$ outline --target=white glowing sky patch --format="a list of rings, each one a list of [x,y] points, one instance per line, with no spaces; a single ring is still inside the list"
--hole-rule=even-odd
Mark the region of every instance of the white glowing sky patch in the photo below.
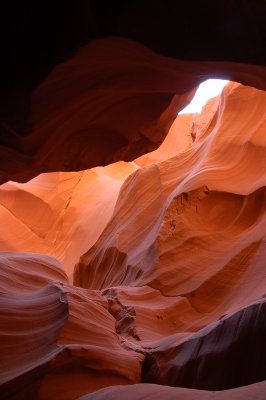
[[[198,113],[200,113],[203,107],[209,99],[215,97],[221,93],[223,88],[224,88],[229,81],[228,80],[214,79],[209,79],[202,83],[201,83],[194,97],[190,103],[184,109],[179,112],[179,114]]]

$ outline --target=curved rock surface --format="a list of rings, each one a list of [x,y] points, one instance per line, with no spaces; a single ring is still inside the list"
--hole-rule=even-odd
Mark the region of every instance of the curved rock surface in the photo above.
[[[0,342],[1,365],[0,370],[0,388],[1,398],[22,399],[36,398],[41,399],[74,399],[88,392],[110,385],[139,383],[141,378],[141,365],[145,356],[139,353],[126,350],[123,342],[115,331],[115,319],[108,311],[107,302],[98,291],[90,291],[70,286],[59,262],[51,257],[27,253],[1,253],[0,273],[2,278],[0,300],[0,317],[1,321]]]
[[[137,168],[134,164],[118,162],[105,168],[101,167],[79,172],[42,174],[24,184],[9,182],[0,186],[0,217],[2,228],[0,232],[0,250],[11,251],[21,251],[45,253],[54,256],[61,261],[68,276],[72,280],[73,266],[78,260],[81,254],[87,249],[88,245],[93,245],[99,236],[112,214],[121,185],[128,175]]]
[[[165,386],[150,384],[140,384],[124,387],[120,386],[116,387],[110,387],[80,398],[77,400],[122,400],[126,398],[129,400],[144,400],[148,399],[161,400],[162,398],[166,398],[170,400],[244,400],[248,398],[255,400],[263,400],[266,388],[266,382],[264,382],[226,391],[216,392],[194,390],[190,389],[176,388]]]
[[[7,123],[2,124],[3,133],[0,138],[0,183],[10,179],[17,182],[27,181],[42,172],[61,171],[77,171],[122,160],[128,161],[156,148],[162,142],[175,118],[177,111],[181,109],[191,100],[196,85],[210,77],[222,77],[244,83],[262,89],[266,88],[266,67],[228,62],[197,62],[181,61],[157,54],[146,47],[134,41],[121,38],[108,38],[94,41],[80,49],[73,58],[57,66],[32,94],[27,126],[27,132],[24,136],[10,127]]]
[[[265,92],[232,83],[226,87],[219,103],[211,101],[200,116],[194,116],[193,124],[194,143],[176,156],[160,163],[160,157],[164,157],[164,145],[154,154],[146,156],[137,161],[148,166],[139,169],[129,176],[122,187],[113,215],[97,242],[80,260],[75,269],[74,283],[87,288],[102,290],[109,301],[110,310],[117,319],[117,328],[121,335],[131,340],[133,348],[137,345],[145,348],[146,358],[142,370],[144,381],[212,390],[222,390],[266,379],[265,360],[261,358],[260,351],[265,355],[265,350],[262,343],[265,329],[265,314],[263,303],[258,311],[257,301],[264,298],[266,285],[265,264],[265,134]],[[252,335],[257,336],[258,347],[251,344],[244,360],[239,355],[251,340]],[[232,370],[238,370],[240,375],[230,373],[227,379],[224,371],[230,359]],[[204,336],[205,328],[207,333],[206,348],[201,339],[194,339],[195,331]],[[234,336],[241,317],[243,321],[238,335]],[[221,366],[221,370],[213,368],[217,363]],[[216,371],[216,379],[209,371]],[[235,336],[238,348],[233,345]],[[150,164],[151,159],[157,163]]]
[[[265,270],[265,219],[266,94],[261,90],[235,83],[229,83],[220,98],[212,99],[199,114],[178,116],[161,146],[131,163],[122,162],[79,172],[41,174],[25,184],[9,182],[0,187],[0,251],[0,295],[1,328],[0,333],[0,394],[2,398],[17,399],[135,399],[177,398],[192,399],[243,400],[247,398],[264,400],[266,375],[265,320],[266,277]],[[70,284],[74,272],[74,286]]]
[[[255,248],[254,255],[263,251],[263,241],[265,218],[265,177],[264,170],[265,148],[265,109],[266,99],[265,92],[234,84],[229,84],[224,91],[216,111],[208,122],[204,124],[204,117],[196,117],[196,121],[202,119],[203,123],[198,126],[195,142],[187,150],[168,160],[139,169],[129,176],[122,187],[111,219],[95,245],[82,258],[76,269],[76,282],[82,286],[98,289],[125,284],[149,285],[155,288],[159,287],[165,295],[175,295],[179,292],[186,293],[196,289],[198,283],[203,282],[226,266],[246,248]],[[193,283],[185,278],[191,273],[194,277]],[[209,268],[205,269],[208,261]],[[246,169],[247,162],[250,168]]]
[[[233,387],[238,387],[265,379],[265,370],[266,352],[264,339],[266,331],[265,315],[266,305],[265,301],[246,307],[226,318],[222,317],[216,322],[190,336],[190,338],[180,345],[148,355],[142,369],[142,382],[154,382],[171,386],[191,387],[199,389],[218,390],[224,390]]]

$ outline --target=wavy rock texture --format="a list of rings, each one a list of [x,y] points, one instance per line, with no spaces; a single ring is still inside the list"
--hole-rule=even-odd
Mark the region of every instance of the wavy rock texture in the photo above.
[[[44,253],[54,256],[62,262],[70,279],[72,279],[73,266],[78,260],[80,255],[87,249],[89,245],[93,245],[104,228],[113,211],[121,185],[128,175],[137,168],[134,164],[120,162],[104,168],[100,167],[84,171],[68,173],[57,173],[43,174],[24,184],[9,182],[0,186],[0,217],[2,228],[0,232],[0,249],[7,251],[23,251]]]
[[[117,320],[117,331],[131,342],[130,348],[144,348],[146,356],[142,371],[142,381],[167,385],[213,390],[224,390],[265,380],[265,351],[263,340],[265,333],[265,308],[263,299],[266,292],[265,257],[265,115],[266,96],[264,92],[232,83],[226,87],[219,103],[215,100],[211,101],[201,116],[183,117],[192,129],[194,143],[188,147],[185,139],[183,152],[165,161],[161,161],[167,143],[156,152],[142,157],[138,162],[147,166],[139,169],[129,176],[122,187],[112,218],[96,243],[81,259],[75,270],[74,283],[84,287],[101,290],[108,299],[110,310]]]
[[[47,399],[73,399],[80,395],[102,387],[117,384],[140,383],[141,367],[144,356],[133,351],[128,351],[123,347],[123,342],[115,331],[115,320],[108,310],[107,302],[98,291],[90,291],[70,286],[59,262],[48,256],[25,253],[1,253],[0,272],[1,276],[0,314],[2,324],[0,346],[1,359],[0,378],[0,388],[1,398],[26,399],[30,398]]]
[[[194,62],[180,61],[157,54],[146,47],[134,41],[121,38],[108,38],[100,40],[96,40],[81,48],[73,58],[57,66],[33,93],[27,123],[28,128],[25,137],[4,124],[0,144],[0,183],[10,179],[17,182],[27,181],[42,172],[61,171],[77,171],[122,160],[131,160],[149,151],[153,150],[162,142],[175,118],[177,110],[181,109],[191,100],[196,86],[201,82],[213,76],[234,80],[262,89],[266,88],[265,73],[266,67],[228,62]]]
[[[186,293],[196,289],[197,285],[230,264],[233,257],[239,257],[242,250],[249,247],[254,248],[254,256],[263,249],[263,243],[265,204],[265,176],[264,171],[265,149],[265,93],[236,84],[229,84],[225,90],[218,107],[209,122],[198,126],[195,143],[185,151],[166,161],[139,169],[128,177],[121,189],[113,216],[95,245],[82,258],[76,269],[76,281],[85,287],[100,289],[106,287],[139,282],[138,286],[149,285],[155,288],[159,287],[164,295],[175,295],[179,292]],[[196,117],[195,127],[201,118],[204,123],[204,117]],[[186,279],[191,273],[194,277],[193,281]],[[247,171],[246,164],[251,166]],[[210,245],[213,250],[210,255]],[[207,261],[210,267],[206,269]]]
[[[133,164],[123,162],[80,172],[43,174],[24,184],[9,182],[0,187],[0,220],[1,224],[0,259],[0,303],[1,324],[0,336],[0,397],[11,399],[149,399],[249,399],[265,400],[266,359],[265,336],[266,332],[265,215],[265,159],[266,153],[265,124],[266,96],[264,91],[230,82],[219,99],[210,100],[201,114],[178,116],[163,143],[157,150],[137,158]],[[74,286],[70,284],[75,261]],[[55,255],[59,260],[37,252]]]
[[[125,398],[129,400],[144,400],[149,399],[160,400],[164,398],[171,400],[229,400],[227,399],[236,400],[244,400],[248,398],[255,400],[262,400],[266,389],[266,385],[265,381],[260,383],[226,391],[216,392],[193,390],[191,389],[175,388],[165,386],[150,384],[141,384],[134,385],[129,388],[120,386],[103,389],[98,392],[79,398],[79,400],[124,400]]]

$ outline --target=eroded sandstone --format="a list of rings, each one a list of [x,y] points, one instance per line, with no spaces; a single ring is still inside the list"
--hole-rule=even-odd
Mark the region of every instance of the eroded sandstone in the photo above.
[[[199,115],[178,116],[161,146],[129,163],[123,162],[77,172],[41,174],[25,184],[9,182],[0,187],[0,223],[3,228],[0,234],[1,318],[1,345],[0,390],[3,398],[76,399],[148,398],[217,399],[264,399],[266,374],[265,367],[265,306],[266,282],[265,267],[265,155],[265,120],[266,98],[265,91],[231,82],[220,97],[210,101]],[[55,118],[41,106],[36,112],[36,124],[45,130],[53,125],[61,113],[68,112],[75,128],[83,111],[88,113],[87,104],[72,115],[72,104],[66,105],[69,99],[61,94],[50,107]],[[145,137],[160,143],[173,116],[173,107],[170,120],[167,113],[153,125],[146,125]],[[60,71],[70,67],[72,61],[54,71],[55,86],[48,79],[40,89],[40,102],[60,84],[64,85]],[[186,73],[191,91],[197,79],[190,81],[192,72],[187,69],[183,83],[186,94]],[[110,124],[120,132],[124,131],[126,118]],[[50,150],[56,153],[64,136],[58,131],[57,144]],[[144,80],[150,91],[154,83],[148,73]],[[121,94],[129,84],[125,73],[125,82],[121,79]],[[125,134],[134,141],[131,130],[137,128],[133,123]],[[70,90],[72,100],[80,89],[78,85]],[[100,113],[96,119],[111,121]],[[261,85],[262,79],[258,73],[257,82]],[[154,63],[155,74],[161,74]],[[83,79],[84,71],[77,69]],[[148,104],[152,99],[144,96]],[[165,81],[162,85],[173,85]]]

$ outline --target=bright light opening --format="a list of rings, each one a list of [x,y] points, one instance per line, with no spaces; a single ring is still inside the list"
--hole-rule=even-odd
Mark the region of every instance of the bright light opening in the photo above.
[[[202,108],[206,103],[211,98],[215,97],[221,93],[223,89],[229,81],[228,80],[214,79],[209,79],[202,83],[201,83],[194,97],[190,103],[184,109],[179,112],[179,114],[200,113],[201,113]]]

